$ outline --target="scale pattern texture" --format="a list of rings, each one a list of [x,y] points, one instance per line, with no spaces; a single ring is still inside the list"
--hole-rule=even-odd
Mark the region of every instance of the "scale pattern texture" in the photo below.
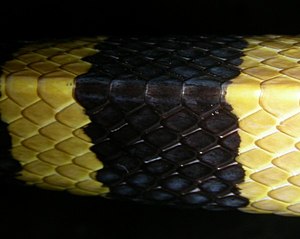
[[[78,41],[35,44],[30,44],[18,51],[13,60],[7,61],[3,67],[1,78],[1,90],[0,107],[2,119],[7,125],[12,141],[10,146],[13,158],[21,163],[22,169],[18,174],[17,178],[46,189],[65,190],[78,194],[88,194],[95,195],[107,192],[107,188],[103,187],[101,183],[95,180],[95,172],[103,167],[101,163],[89,149],[92,144],[89,139],[83,132],[82,127],[90,122],[83,109],[73,98],[74,79],[77,75],[85,73],[90,68],[90,64],[81,60],[80,58],[96,53],[94,41],[87,39]],[[97,42],[102,41],[98,38]]]
[[[248,200],[240,196],[235,184],[243,182],[244,172],[241,166],[235,160],[240,139],[236,131],[238,126],[236,116],[231,113],[231,107],[223,101],[224,89],[228,81],[241,74],[238,66],[241,62],[242,50],[246,45],[245,41],[238,37],[202,37],[131,38],[110,38],[96,47],[100,52],[83,59],[93,65],[88,73],[77,77],[75,95],[76,99],[86,110],[91,122],[84,130],[94,144],[91,149],[104,164],[104,168],[98,171],[97,179],[111,189],[107,196],[113,198],[121,198],[148,203],[153,202],[173,205],[201,207],[211,209],[236,208],[247,205]]]
[[[299,64],[300,54],[300,37],[278,36],[273,35],[247,38],[248,45],[244,52],[243,63],[240,65],[242,72],[227,89],[226,100],[234,107],[233,112],[239,117],[239,133],[241,140],[237,161],[241,163],[246,172],[245,182],[239,185],[242,195],[250,199],[250,204],[243,210],[248,212],[263,213],[274,213],[284,215],[300,215],[300,209],[300,93],[300,68]]]
[[[31,44],[22,48],[13,57],[3,54],[11,59],[4,64],[0,82],[1,90],[0,107],[1,113],[0,138],[12,138],[11,142],[4,140],[0,147],[1,159],[0,166],[1,176],[11,176],[19,170],[17,178],[42,188],[64,190],[79,194],[98,195],[136,201],[212,209],[237,208],[247,212],[300,215],[300,65],[300,37],[278,36],[273,35],[256,37],[192,37],[83,39],[74,41],[39,44]],[[10,159],[10,154],[16,161]]]

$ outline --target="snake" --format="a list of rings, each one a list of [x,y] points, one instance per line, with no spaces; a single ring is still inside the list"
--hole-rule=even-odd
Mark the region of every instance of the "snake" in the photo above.
[[[131,201],[144,204],[154,204],[186,208],[198,208],[212,210],[237,210],[249,213],[267,213],[288,216],[300,216],[300,36],[294,35],[221,36],[217,35],[180,36],[108,36],[1,43],[0,114],[0,181],[36,186],[43,189],[65,191],[78,195],[99,196],[109,199]]]

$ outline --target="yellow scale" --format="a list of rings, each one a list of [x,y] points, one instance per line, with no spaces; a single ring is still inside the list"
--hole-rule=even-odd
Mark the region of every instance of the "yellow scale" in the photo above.
[[[241,144],[239,150],[239,155],[236,160],[243,165],[246,172],[245,182],[237,186],[241,189],[241,195],[250,199],[250,205],[241,210],[248,212],[274,213],[284,215],[300,215],[300,67],[299,63],[300,57],[300,37],[274,36],[267,36],[246,38],[249,44],[244,53],[243,62],[240,66],[242,73],[231,82],[227,88],[226,101],[232,105],[233,112],[239,119],[239,134],[241,138]]]
[[[1,89],[0,108],[3,121],[9,124],[9,129],[12,139],[12,156],[21,163],[23,168],[17,178],[46,189],[65,190],[75,194],[88,195],[96,195],[108,193],[108,188],[103,187],[101,183],[95,180],[95,172],[104,166],[89,149],[92,144],[90,138],[83,133],[82,127],[90,122],[83,109],[73,98],[74,82],[75,77],[87,72],[91,65],[80,59],[96,53],[95,44],[105,39],[99,38],[97,39],[86,39],[65,43],[30,45],[23,48],[18,52],[14,59],[6,63],[1,78]]]

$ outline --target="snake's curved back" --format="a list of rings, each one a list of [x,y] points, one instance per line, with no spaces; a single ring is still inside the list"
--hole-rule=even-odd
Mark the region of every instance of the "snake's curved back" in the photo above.
[[[14,178],[45,189],[63,190],[82,195],[98,195],[110,198],[118,198],[140,202],[211,209],[239,209],[247,212],[270,213],[285,215],[300,215],[300,79],[300,37],[267,35],[248,37],[233,36],[147,37],[103,37],[22,44],[14,49],[12,44],[2,47],[2,64],[0,108],[1,112],[0,137],[0,171],[3,178]]]

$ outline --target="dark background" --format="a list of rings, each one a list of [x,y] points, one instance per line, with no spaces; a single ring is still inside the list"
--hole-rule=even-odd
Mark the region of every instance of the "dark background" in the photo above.
[[[275,1],[253,0],[249,1],[235,0],[202,0],[194,1],[184,0],[138,1],[126,0],[122,1],[110,0],[103,1],[99,0],[46,0],[42,1],[28,0],[21,1],[13,0],[1,1],[0,22],[2,37],[10,39],[21,38],[41,38],[104,34],[112,35],[130,35],[134,34],[153,35],[180,34],[201,34],[205,33],[218,34],[258,34],[275,33],[298,34],[300,29],[299,12],[297,1],[286,0],[282,1]]]
[[[206,211],[199,209],[192,210],[153,206],[147,206],[125,202],[112,201],[97,197],[84,197],[76,196],[65,193],[40,190],[36,188],[16,187],[2,187],[0,203],[0,216],[2,220],[0,227],[1,238],[20,238],[41,239],[46,238],[85,239],[109,239],[113,238],[128,239],[205,239],[211,238],[222,239],[277,239],[298,238],[300,231],[300,218],[269,215],[248,214],[236,211],[226,211],[220,212]]]
[[[284,217],[269,215],[253,215],[234,211],[224,212],[213,212],[201,210],[183,210],[165,207],[147,206],[123,202],[111,201],[100,198],[75,196],[64,193],[39,190],[35,188],[1,184],[0,201],[0,238],[89,238],[136,238],[140,239],[153,238],[192,238],[259,238],[293,238],[300,235],[300,218]],[[185,35],[206,34],[295,34],[300,33],[299,7],[292,1],[276,1],[270,2],[258,0],[246,1],[239,0],[223,1],[214,0],[193,2],[185,1],[163,1],[159,2],[141,1],[137,3],[126,1],[91,1],[87,0],[77,1],[17,1],[13,0],[5,3],[1,2],[0,21],[0,36],[3,41],[30,39],[59,38],[76,36],[111,35],[158,35],[181,34]]]

